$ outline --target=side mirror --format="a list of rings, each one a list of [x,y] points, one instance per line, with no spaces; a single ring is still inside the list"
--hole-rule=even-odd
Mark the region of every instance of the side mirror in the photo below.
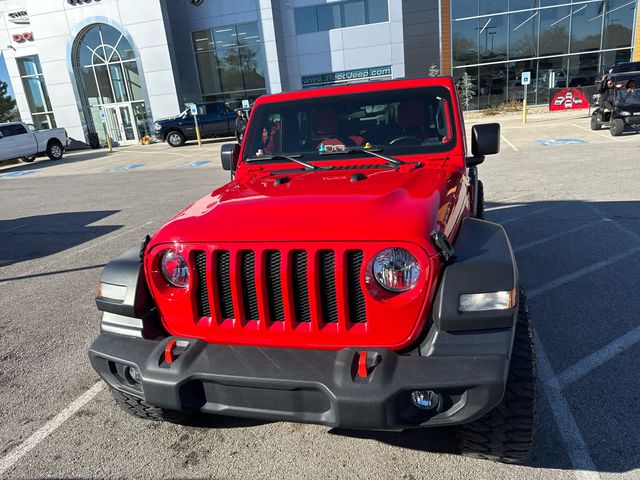
[[[240,149],[240,145],[236,143],[232,144],[222,144],[220,155],[221,155],[221,161],[223,169],[226,170],[235,171],[238,161]]]
[[[483,124],[472,126],[472,153],[474,157],[483,157],[486,155],[498,154],[500,150],[500,124],[496,123],[492,123],[490,124]]]

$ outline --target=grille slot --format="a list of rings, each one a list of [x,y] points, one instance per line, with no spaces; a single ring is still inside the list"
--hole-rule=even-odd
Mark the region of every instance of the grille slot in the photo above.
[[[347,252],[347,269],[348,291],[348,302],[350,323],[366,323],[366,312],[365,299],[360,284],[360,276],[363,260],[363,252],[358,250],[352,250]]]
[[[268,305],[271,321],[276,322],[284,322],[285,319],[280,272],[281,268],[281,254],[277,251],[268,251],[266,254],[266,278]]]
[[[210,307],[208,295],[208,287],[206,277],[206,253],[203,251],[195,251],[194,255],[197,273],[197,284],[196,293],[199,317],[210,317]]]
[[[255,274],[255,253],[252,251],[244,251],[241,255],[241,280],[245,319],[248,320],[259,320],[259,313],[256,293]]]
[[[307,255],[306,251],[297,250],[292,253],[292,270],[293,298],[295,314],[295,318],[297,322],[311,322],[307,276]]]
[[[230,252],[221,250],[216,252],[217,258],[216,278],[217,282],[218,296],[220,303],[220,311],[222,319],[235,318],[232,296],[231,293],[230,270]]]
[[[335,266],[335,252],[326,250],[319,253],[319,280],[320,298],[322,314],[322,321],[325,323],[338,323],[338,313],[336,291]]]

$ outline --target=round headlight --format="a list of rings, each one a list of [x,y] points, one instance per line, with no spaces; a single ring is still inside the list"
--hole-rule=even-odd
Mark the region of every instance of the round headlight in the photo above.
[[[189,284],[189,269],[185,258],[176,250],[171,249],[164,252],[161,259],[161,267],[162,277],[173,286],[180,288],[186,288]]]
[[[377,254],[373,262],[373,273],[375,278],[380,285],[386,289],[395,292],[405,292],[415,287],[420,276],[421,270],[420,266],[416,258],[408,251],[402,248],[388,248]]]

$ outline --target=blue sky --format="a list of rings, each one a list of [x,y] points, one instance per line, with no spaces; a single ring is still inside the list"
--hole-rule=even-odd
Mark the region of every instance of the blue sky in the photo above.
[[[1,52],[0,55],[0,79],[8,84],[8,94],[13,97],[14,97],[14,93],[9,79],[9,75],[7,71],[5,61],[3,56]]]

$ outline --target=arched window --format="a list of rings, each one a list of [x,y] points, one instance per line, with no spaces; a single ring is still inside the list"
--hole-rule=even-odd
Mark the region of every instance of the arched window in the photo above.
[[[74,48],[74,64],[85,110],[93,120],[95,132],[101,137],[101,118],[106,118],[106,123],[114,139],[120,142],[133,141],[148,133],[148,125],[141,78],[133,48],[125,36],[115,28],[106,24],[95,24],[82,32],[76,40]]]

